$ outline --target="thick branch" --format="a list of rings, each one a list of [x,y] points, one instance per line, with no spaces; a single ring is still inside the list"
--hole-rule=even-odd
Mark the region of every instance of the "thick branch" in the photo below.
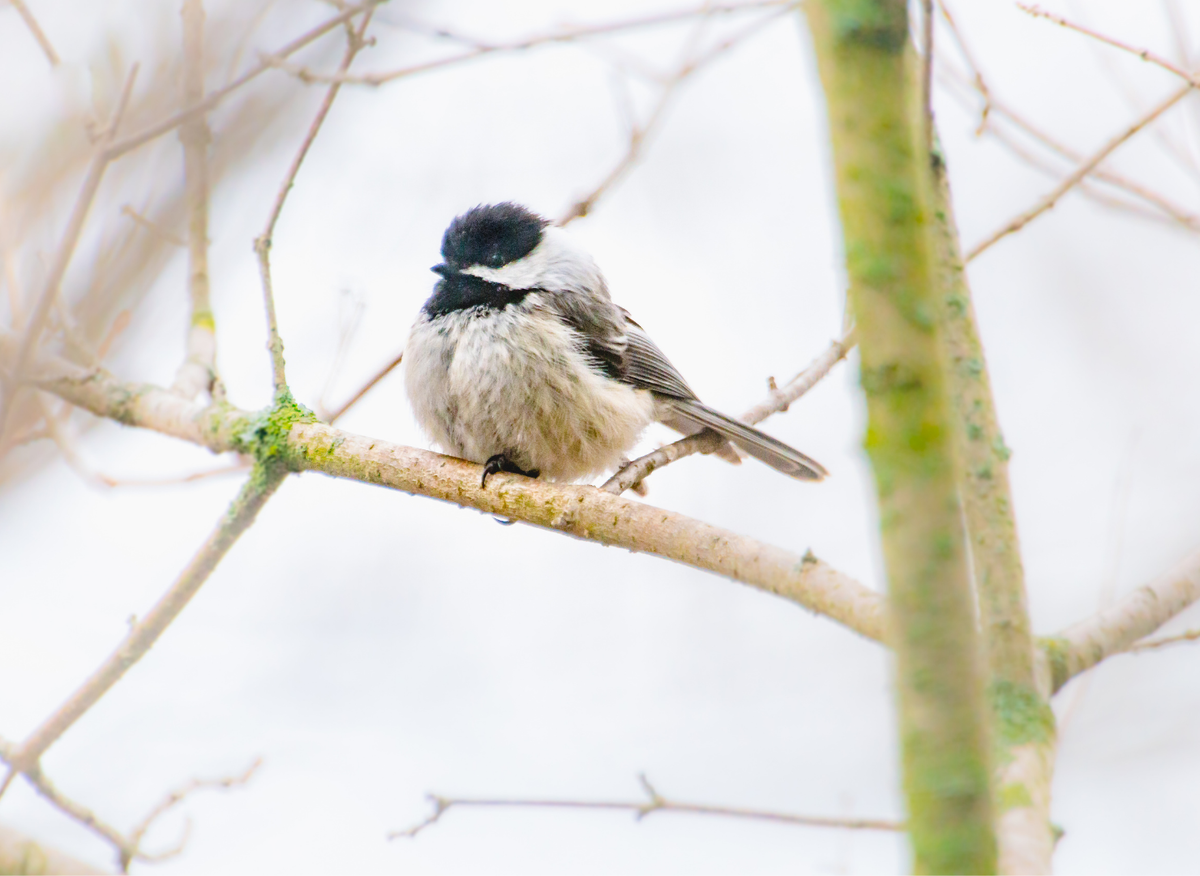
[[[1153,633],[1168,621],[1200,599],[1200,551],[1196,551],[1167,573],[1138,589],[1114,606],[1068,628],[1055,637],[1044,641],[1051,667],[1053,691],[1058,691],[1071,679],[1113,655],[1126,651],[1138,640]]]
[[[287,435],[286,463],[295,470],[317,471],[439,499],[605,544],[653,554],[721,575],[794,601],[878,642],[884,639],[882,599],[878,594],[812,556],[803,557],[682,515],[622,498],[588,486],[561,485],[502,474],[490,477],[486,490],[480,487],[480,466],[450,457],[360,436],[317,423],[296,424]],[[87,370],[45,357],[34,377],[35,385],[93,413],[196,443],[218,452],[247,450],[247,436],[255,434],[256,415],[221,403],[204,407],[154,386],[124,384],[102,370]],[[5,336],[0,333],[0,356],[5,352]]]
[[[996,865],[987,724],[978,638],[957,493],[951,406],[937,335],[936,264],[930,233],[932,198],[919,72],[910,44],[905,0],[823,0],[805,4],[826,99],[852,305],[859,338],[862,382],[868,409],[866,447],[875,477],[889,596],[889,641],[896,654],[898,714],[909,831],[917,873],[989,873]]]

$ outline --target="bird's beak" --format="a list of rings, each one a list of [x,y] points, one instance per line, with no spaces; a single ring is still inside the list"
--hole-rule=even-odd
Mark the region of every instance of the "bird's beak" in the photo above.
[[[431,268],[431,271],[445,277],[453,273],[454,273],[454,268],[446,263],[436,265]]]

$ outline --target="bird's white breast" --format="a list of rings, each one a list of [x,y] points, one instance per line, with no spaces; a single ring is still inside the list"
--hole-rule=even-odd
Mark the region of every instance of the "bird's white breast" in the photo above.
[[[535,291],[518,304],[497,310],[473,309],[443,315],[431,320],[423,313],[413,328],[405,353],[406,385],[418,421],[436,443],[452,454],[479,463],[501,452],[523,469],[537,469],[548,479],[570,481],[614,469],[654,417],[654,402],[650,394],[606,377],[590,365],[574,333],[558,316],[539,307],[540,297]]]

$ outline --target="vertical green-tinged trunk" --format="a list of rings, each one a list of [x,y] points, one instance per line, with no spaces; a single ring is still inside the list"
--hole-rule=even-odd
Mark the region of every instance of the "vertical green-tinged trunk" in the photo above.
[[[1008,451],[998,425],[987,368],[963,264],[944,163],[934,163],[934,209],[937,253],[940,271],[940,337],[943,343],[956,425],[955,435],[960,466],[960,484],[988,665],[997,757],[995,784],[999,815],[999,867],[1003,873],[1048,873],[1055,843],[1049,812],[1055,741],[1055,721],[1044,691],[1040,691],[1035,674],[1034,647],[1027,605],[1023,570],[1008,478]]]
[[[806,6],[827,103],[852,307],[859,331],[863,387],[869,408],[866,447],[875,475],[891,612],[890,641],[895,651],[902,762],[915,870],[924,873],[994,873],[996,857],[990,788],[989,750],[980,651],[955,480],[952,413],[937,332],[937,274],[931,229],[929,160],[924,151],[919,79],[909,43],[906,6],[902,0],[809,0]]]

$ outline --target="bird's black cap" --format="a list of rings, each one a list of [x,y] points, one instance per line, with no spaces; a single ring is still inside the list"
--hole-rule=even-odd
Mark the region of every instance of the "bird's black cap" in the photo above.
[[[457,217],[452,221],[443,238],[441,252],[447,266],[438,266],[433,270],[444,273],[441,269],[458,270],[475,265],[498,268],[524,257],[540,243],[544,229],[550,222],[521,205],[511,202],[504,203],[478,206]]]

